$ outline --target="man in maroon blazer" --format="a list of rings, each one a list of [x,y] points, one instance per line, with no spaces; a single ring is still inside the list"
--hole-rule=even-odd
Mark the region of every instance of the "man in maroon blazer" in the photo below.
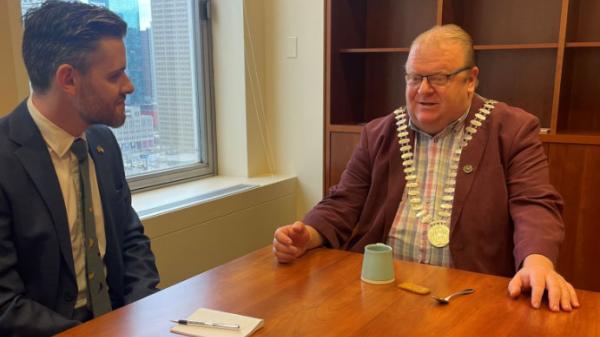
[[[562,199],[549,183],[547,162],[539,137],[539,122],[534,116],[518,108],[483,98],[475,93],[479,69],[475,66],[471,37],[455,24],[435,27],[423,33],[413,41],[406,64],[406,106],[389,115],[373,120],[363,128],[360,141],[337,186],[300,221],[276,229],[272,250],[280,262],[288,264],[314,247],[324,246],[362,252],[366,244],[385,241],[394,247],[395,257],[404,259],[505,276],[514,276],[507,287],[512,297],[519,296],[522,290],[531,290],[531,305],[539,309],[544,290],[548,290],[548,305],[552,311],[569,310],[579,305],[574,289],[554,268],[564,231],[561,215]]]

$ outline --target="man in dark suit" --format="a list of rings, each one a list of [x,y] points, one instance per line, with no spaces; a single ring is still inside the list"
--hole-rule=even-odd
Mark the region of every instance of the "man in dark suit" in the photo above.
[[[123,40],[127,23],[107,9],[85,4],[50,1],[26,14],[23,42],[23,55],[33,90],[32,95],[8,115],[0,120],[0,336],[49,336],[157,291],[159,278],[149,240],[137,215],[131,206],[131,196],[125,177],[120,150],[113,133],[105,126],[120,127],[125,121],[125,97],[135,89],[125,72],[126,62]]]

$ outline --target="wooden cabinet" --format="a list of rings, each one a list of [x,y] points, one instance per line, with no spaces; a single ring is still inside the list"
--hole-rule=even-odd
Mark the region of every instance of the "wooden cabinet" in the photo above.
[[[457,23],[473,36],[477,64],[480,69],[478,93],[523,108],[539,118],[542,126],[541,138],[548,153],[552,180],[565,198],[565,218],[568,234],[558,267],[577,286],[600,291],[600,275],[589,272],[596,263],[589,252],[598,249],[589,237],[600,238],[600,226],[595,215],[600,201],[596,191],[600,190],[600,181],[593,176],[600,175],[600,99],[600,0],[326,0],[325,146],[324,191],[336,184],[359,138],[362,126],[370,120],[390,113],[397,107],[405,104],[404,66],[411,41],[421,32],[436,24]],[[588,180],[581,180],[581,175],[568,182],[562,174],[579,172],[573,166],[586,169]],[[579,243],[589,246],[589,250],[580,247]]]

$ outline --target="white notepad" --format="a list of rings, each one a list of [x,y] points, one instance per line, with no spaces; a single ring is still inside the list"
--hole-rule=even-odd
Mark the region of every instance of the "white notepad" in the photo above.
[[[263,323],[263,319],[246,316],[214,310],[204,308],[200,308],[187,318],[189,320],[201,321],[218,322],[236,324],[240,326],[240,330],[229,330],[206,327],[186,325],[176,325],[169,330],[173,333],[195,337],[241,337],[250,336],[253,332],[262,327]]]

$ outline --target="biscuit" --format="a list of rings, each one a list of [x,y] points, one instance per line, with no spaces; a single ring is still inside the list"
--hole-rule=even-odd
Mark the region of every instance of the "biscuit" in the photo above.
[[[398,287],[405,290],[418,294],[423,295],[429,294],[430,293],[430,289],[420,285],[410,282],[403,282],[396,285],[398,286]]]

